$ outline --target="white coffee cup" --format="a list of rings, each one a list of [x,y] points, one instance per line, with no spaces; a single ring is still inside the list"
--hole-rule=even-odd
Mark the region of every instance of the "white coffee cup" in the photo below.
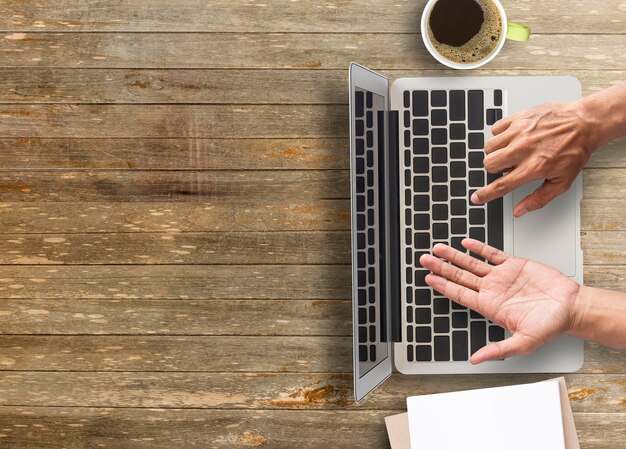
[[[421,32],[424,43],[430,54],[438,61],[442,64],[454,69],[458,69],[462,70],[473,69],[483,66],[496,57],[503,47],[506,39],[521,41],[527,41],[530,35],[530,29],[524,25],[508,21],[503,7],[499,0],[490,0],[497,8],[501,16],[502,30],[499,41],[493,52],[483,59],[472,63],[459,63],[449,60],[437,52],[430,39],[430,34],[428,31],[428,20],[432,9],[438,0],[429,0],[424,9],[421,20]]]

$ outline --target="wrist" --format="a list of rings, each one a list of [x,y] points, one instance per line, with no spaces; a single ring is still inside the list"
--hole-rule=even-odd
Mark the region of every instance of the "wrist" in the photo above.
[[[608,95],[608,93],[603,91],[578,100],[574,104],[581,122],[581,129],[585,134],[587,138],[585,143],[590,149],[590,154],[601,146],[622,135],[626,132],[626,112],[623,103],[622,95]]]
[[[580,284],[578,289],[572,300],[571,309],[570,326],[567,333],[576,337],[583,338],[587,337],[585,334],[587,319],[591,305],[590,288]]]

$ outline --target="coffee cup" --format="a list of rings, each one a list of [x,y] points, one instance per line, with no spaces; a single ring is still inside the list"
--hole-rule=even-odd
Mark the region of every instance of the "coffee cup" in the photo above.
[[[506,40],[525,41],[529,39],[530,29],[523,25],[508,21],[503,7],[499,0],[429,0],[423,12],[421,20],[421,32],[424,43],[430,54],[439,62],[451,68],[464,70],[477,68],[482,66],[496,57],[503,47]],[[466,43],[462,41],[469,37]],[[444,42],[439,42],[438,37]]]

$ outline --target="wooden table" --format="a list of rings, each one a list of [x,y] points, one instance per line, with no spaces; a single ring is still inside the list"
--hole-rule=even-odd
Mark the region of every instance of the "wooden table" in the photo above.
[[[427,55],[417,30],[424,1],[380,0],[142,0],[112,1],[62,0],[47,2],[5,0],[0,3],[0,290],[0,448],[320,448],[387,447],[383,418],[404,409],[407,395],[527,382],[550,377],[539,375],[454,376],[394,376],[365,403],[356,407],[352,399],[348,171],[347,64],[353,59],[393,77],[452,74]],[[509,17],[533,27],[530,43],[508,43],[500,56],[476,74],[573,74],[581,80],[586,94],[626,79],[626,2],[620,1],[505,0]],[[596,154],[584,172],[583,233],[586,284],[626,291],[626,140],[621,139]],[[588,343],[584,368],[566,377],[583,448],[622,448],[626,439],[626,361],[625,354]]]

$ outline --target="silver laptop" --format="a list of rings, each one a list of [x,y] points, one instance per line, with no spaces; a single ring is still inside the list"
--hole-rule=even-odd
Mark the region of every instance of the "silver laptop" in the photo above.
[[[427,272],[417,261],[439,241],[465,252],[460,243],[467,236],[486,242],[507,252],[550,265],[578,282],[583,282],[583,261],[580,246],[580,201],[583,193],[580,176],[568,192],[555,199],[545,208],[514,220],[512,212],[514,205],[537,187],[539,182],[528,184],[501,199],[482,205],[474,205],[468,200],[474,190],[498,178],[485,172],[482,164],[484,142],[491,137],[491,125],[500,118],[545,102],[577,100],[581,94],[580,83],[572,77],[417,77],[396,79],[389,89],[388,78],[352,62],[349,75],[350,96],[351,210],[354,383],[355,398],[358,402],[384,381],[395,368],[403,374],[518,373],[527,372],[573,372],[583,363],[583,342],[568,336],[559,337],[534,354],[475,365],[468,363],[471,354],[486,344],[506,338],[511,334],[475,312],[458,305],[429,288],[424,279]]]

